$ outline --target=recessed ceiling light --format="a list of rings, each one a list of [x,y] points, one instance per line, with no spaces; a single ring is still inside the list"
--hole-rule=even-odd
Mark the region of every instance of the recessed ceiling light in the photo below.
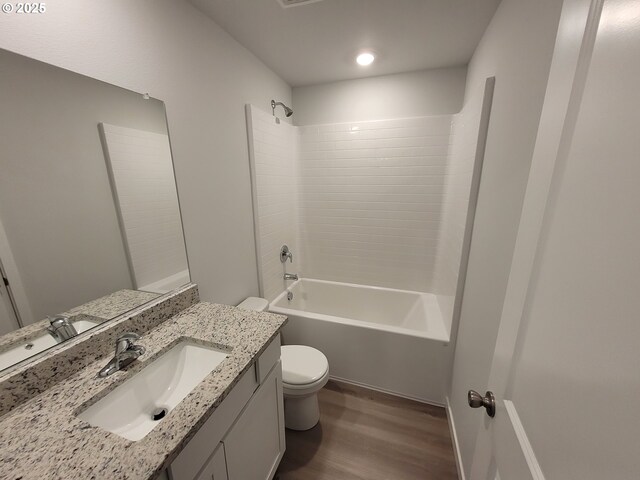
[[[372,64],[375,59],[375,57],[373,53],[368,52],[364,52],[362,53],[361,53],[357,56],[356,61],[359,65],[363,66],[367,66],[371,64]]]

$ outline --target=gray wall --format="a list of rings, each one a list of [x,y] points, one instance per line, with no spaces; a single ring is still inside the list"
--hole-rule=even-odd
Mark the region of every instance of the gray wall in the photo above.
[[[252,103],[268,111],[271,97],[291,103],[291,88],[218,26],[186,2],[167,0],[88,2],[84,0],[67,0],[39,16],[0,15],[0,47],[38,59],[164,100],[166,104],[192,279],[199,284],[202,300],[235,303],[258,292],[244,104]]]
[[[98,122],[105,122],[166,134],[166,122],[162,101],[142,99],[140,95],[46,64],[5,51],[0,50],[0,122],[3,126],[0,156],[0,218],[21,278],[32,315],[29,319],[23,309],[20,313],[25,324],[36,321],[120,289],[132,286],[98,130]]]
[[[295,125],[305,125],[386,119],[457,113],[462,107],[465,89],[466,67],[436,69],[328,83],[310,86],[293,88],[294,120]]]

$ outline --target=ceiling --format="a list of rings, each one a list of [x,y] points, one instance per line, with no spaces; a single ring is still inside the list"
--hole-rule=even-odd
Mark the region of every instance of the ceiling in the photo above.
[[[192,4],[211,18],[293,87],[349,79],[443,67],[465,65],[470,59],[500,0],[321,0],[283,9],[278,0],[190,0]],[[354,61],[357,52],[371,48],[377,55],[376,61],[369,67],[358,66]]]

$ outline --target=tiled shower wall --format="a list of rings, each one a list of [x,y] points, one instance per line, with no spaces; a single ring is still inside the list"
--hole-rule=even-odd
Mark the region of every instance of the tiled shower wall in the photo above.
[[[135,288],[145,290],[156,291],[154,285],[178,274],[184,274],[188,280],[188,266],[168,135],[101,123],[113,190],[117,194],[115,200],[122,223]]]
[[[448,172],[447,168],[452,116],[440,116],[355,123],[300,127],[299,184],[299,224],[301,253],[304,260],[304,277],[412,290],[433,292],[438,247]]]
[[[285,266],[280,262],[279,253],[283,244],[287,244],[294,253],[294,264],[287,262],[286,267],[289,272],[295,272],[300,263],[296,239],[297,233],[296,209],[297,201],[295,164],[297,137],[296,128],[285,122],[277,123],[272,115],[247,104],[246,110],[248,126],[254,212],[254,223],[256,230],[256,247],[261,295],[271,301],[287,287],[283,277]]]
[[[477,120],[468,116],[451,115],[316,126],[295,127],[282,123],[276,124],[272,116],[253,108],[249,113],[253,123],[254,165],[254,200],[263,295],[271,300],[286,288],[278,255],[281,244],[286,242],[292,248],[296,262],[287,269],[304,277],[437,293],[445,316],[450,320],[460,261],[477,133]]]

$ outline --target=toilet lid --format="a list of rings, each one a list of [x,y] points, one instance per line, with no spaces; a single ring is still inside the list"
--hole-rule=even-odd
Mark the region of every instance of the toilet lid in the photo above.
[[[326,373],[328,369],[328,361],[325,355],[317,349],[307,346],[297,345],[281,346],[281,356],[283,376],[283,383],[291,385],[301,385],[313,383],[323,377]]]

